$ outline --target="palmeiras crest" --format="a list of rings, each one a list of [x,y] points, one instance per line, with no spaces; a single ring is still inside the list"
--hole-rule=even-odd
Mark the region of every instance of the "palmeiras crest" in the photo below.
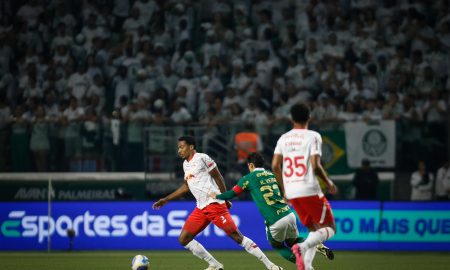
[[[377,157],[381,155],[386,151],[387,145],[387,139],[385,135],[380,131],[375,129],[372,129],[367,131],[364,135],[362,139],[362,144],[364,152],[369,156],[373,157]]]

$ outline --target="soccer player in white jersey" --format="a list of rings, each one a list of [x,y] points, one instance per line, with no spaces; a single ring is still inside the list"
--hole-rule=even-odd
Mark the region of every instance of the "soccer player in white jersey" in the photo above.
[[[179,241],[185,248],[190,250],[194,255],[206,261],[210,266],[205,270],[220,270],[224,268],[222,264],[218,261],[198,242],[194,238],[212,222],[212,223],[226,232],[228,236],[244,248],[249,253],[256,257],[270,270],[282,270],[282,268],[272,263],[256,244],[250,239],[241,234],[227,209],[232,205],[224,200],[214,199],[208,196],[209,193],[224,193],[226,189],[223,178],[214,161],[207,154],[195,152],[195,139],[191,136],[183,136],[178,139],[178,155],[184,159],[183,167],[184,173],[184,182],[178,189],[167,196],[159,200],[153,204],[153,209],[159,209],[165,205],[170,201],[178,198],[191,191],[196,200],[196,207],[186,220],[179,237]]]
[[[336,231],[336,227],[334,217],[329,203],[322,192],[317,177],[320,177],[324,182],[329,192],[333,194],[337,191],[336,187],[326,174],[324,169],[321,164],[320,158],[322,153],[322,142],[321,135],[314,131],[308,130],[308,125],[310,114],[310,110],[306,104],[296,104],[291,107],[291,119],[293,123],[293,129],[287,132],[280,137],[275,148],[272,164],[272,170],[281,185],[285,196],[290,202],[299,216],[301,221],[310,231],[305,241],[293,246],[292,250],[296,257],[296,265],[299,270],[312,270],[312,263],[316,250],[316,246],[334,236]]]

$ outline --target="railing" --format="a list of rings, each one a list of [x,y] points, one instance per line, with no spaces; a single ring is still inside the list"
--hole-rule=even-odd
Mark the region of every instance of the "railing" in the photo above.
[[[204,126],[200,125],[184,126],[160,126],[152,125],[139,127],[143,137],[136,141],[131,141],[128,135],[129,127],[121,122],[118,138],[114,138],[110,125],[99,125],[95,135],[80,132],[79,137],[67,139],[56,132],[46,134],[50,147],[44,151],[38,152],[31,151],[29,146],[33,128],[20,132],[11,128],[0,130],[0,171],[7,172],[24,172],[37,171],[36,162],[45,159],[43,171],[66,171],[83,172],[116,171],[144,171],[148,173],[166,172],[171,174],[173,179],[182,173],[181,160],[177,157],[176,142],[178,137],[184,134],[193,135],[197,140],[197,147],[199,151],[207,153],[219,164],[221,171],[228,173],[237,172],[241,169],[236,162],[236,151],[234,147],[234,135],[245,127],[241,124],[231,124],[216,126]],[[396,129],[397,147],[396,151],[397,155],[396,170],[409,172],[416,169],[416,161],[420,159],[428,160],[430,165],[437,166],[448,157],[448,125],[440,125],[397,121]],[[291,127],[288,123],[276,125],[258,125],[256,130],[262,137],[266,159],[268,167],[278,137]],[[342,123],[322,123],[310,127],[320,132],[343,129]],[[67,149],[72,151],[73,156],[66,152]],[[85,143],[88,138],[90,143]]]

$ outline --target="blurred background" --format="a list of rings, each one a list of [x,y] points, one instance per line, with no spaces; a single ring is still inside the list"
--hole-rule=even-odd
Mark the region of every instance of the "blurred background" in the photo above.
[[[450,1],[402,0],[377,1],[373,0],[283,0],[275,1],[253,0],[183,0],[174,1],[152,0],[1,0],[0,9],[0,200],[11,205],[18,202],[39,202],[50,223],[51,215],[47,213],[46,201],[112,201],[136,201],[155,200],[175,190],[182,181],[182,161],[176,156],[176,142],[179,135],[189,134],[196,137],[198,151],[208,153],[217,163],[230,189],[245,171],[245,157],[250,150],[264,153],[268,169],[278,136],[290,129],[289,108],[299,101],[311,105],[311,129],[319,131],[323,138],[323,161],[327,171],[340,188],[340,193],[329,199],[343,201],[366,201],[370,209],[382,209],[385,202],[402,201],[448,201],[450,194],[449,144],[450,66]],[[445,249],[449,249],[449,203],[431,205],[394,205],[392,209],[440,209],[441,221],[430,220],[447,238],[435,235]],[[4,210],[4,219],[24,216]]]

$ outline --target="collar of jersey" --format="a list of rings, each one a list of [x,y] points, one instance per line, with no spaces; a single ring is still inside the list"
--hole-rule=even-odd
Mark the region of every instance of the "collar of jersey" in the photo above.
[[[266,169],[262,168],[255,168],[254,171],[263,171]]]
[[[189,162],[194,158],[194,157],[197,152],[195,151],[191,158],[190,159],[186,159],[188,163]]]

